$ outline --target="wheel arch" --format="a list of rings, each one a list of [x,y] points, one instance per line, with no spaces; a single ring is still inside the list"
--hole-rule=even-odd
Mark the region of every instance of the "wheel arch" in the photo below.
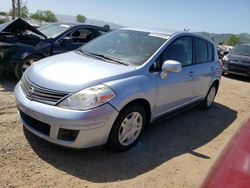
[[[151,113],[151,106],[148,100],[147,100],[143,98],[136,98],[138,99],[134,99],[125,104],[121,109],[121,111],[128,107],[132,105],[136,105],[137,104],[142,105],[146,113],[146,125],[148,125],[150,123],[152,114]]]
[[[215,79],[210,86],[211,87],[214,83],[216,86],[216,94],[218,92],[220,81],[217,79]]]

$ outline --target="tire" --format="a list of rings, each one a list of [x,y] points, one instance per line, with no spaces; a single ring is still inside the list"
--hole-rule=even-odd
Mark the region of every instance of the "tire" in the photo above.
[[[20,80],[23,74],[28,67],[35,62],[42,58],[41,56],[36,55],[33,55],[29,56],[19,62],[16,63],[18,64],[16,64],[14,69],[14,73],[17,79]]]
[[[111,130],[107,144],[107,145],[111,150],[118,151],[125,151],[135,146],[145,126],[146,122],[146,113],[142,105],[131,105],[126,107],[120,112],[120,113],[115,121]]]
[[[218,89],[215,83],[213,83],[209,90],[208,91],[208,92],[202,104],[203,109],[208,109],[213,105],[215,97],[217,93],[217,89]]]

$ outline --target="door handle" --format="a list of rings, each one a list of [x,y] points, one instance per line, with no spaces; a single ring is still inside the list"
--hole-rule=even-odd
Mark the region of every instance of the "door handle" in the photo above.
[[[215,70],[214,66],[212,66],[211,69],[213,72]]]

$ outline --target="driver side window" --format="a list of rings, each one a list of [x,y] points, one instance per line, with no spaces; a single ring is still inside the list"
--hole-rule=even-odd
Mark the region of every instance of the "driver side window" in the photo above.
[[[184,66],[193,64],[192,63],[192,38],[190,37],[181,37],[177,39],[166,48],[162,55],[162,63],[167,60],[174,60],[179,62]]]
[[[89,29],[78,29],[76,30],[75,30],[71,32],[68,35],[67,33],[67,37],[70,37],[72,39],[73,43],[81,43],[83,44],[89,42],[91,40],[92,40],[93,35],[91,30]]]

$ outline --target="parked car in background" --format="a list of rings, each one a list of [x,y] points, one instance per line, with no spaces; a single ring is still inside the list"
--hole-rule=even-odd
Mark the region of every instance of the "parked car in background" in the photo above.
[[[224,187],[243,188],[248,188],[250,184],[250,136],[249,138],[250,130],[250,118],[246,123],[241,126],[234,137],[231,140],[223,151],[211,170],[210,171],[201,188],[220,188]]]
[[[137,142],[145,125],[167,114],[173,113],[191,105],[200,104],[207,109],[212,105],[218,89],[221,75],[221,68],[218,60],[217,51],[213,42],[209,39],[200,35],[187,32],[172,32],[155,30],[124,28],[109,33],[93,41],[74,51],[46,58],[37,62],[29,68],[15,88],[16,103],[21,120],[28,130],[38,136],[50,142],[60,145],[73,148],[86,148],[106,144],[114,150],[122,151],[132,148]]]
[[[230,49],[225,47],[223,46],[225,45],[217,45],[217,47],[219,59],[221,59],[226,55],[229,53]]]
[[[107,28],[100,27],[96,26],[76,23],[54,23],[47,25],[41,27],[37,29],[21,19],[16,20],[0,25],[0,73],[11,70],[14,71],[16,77],[20,79],[24,71],[33,63],[42,58],[61,53],[70,51],[75,49],[79,47],[93,39],[109,31]]]
[[[238,44],[225,56],[224,56],[222,60],[223,64],[223,74],[225,73],[229,73],[246,76],[250,77],[250,44]]]

